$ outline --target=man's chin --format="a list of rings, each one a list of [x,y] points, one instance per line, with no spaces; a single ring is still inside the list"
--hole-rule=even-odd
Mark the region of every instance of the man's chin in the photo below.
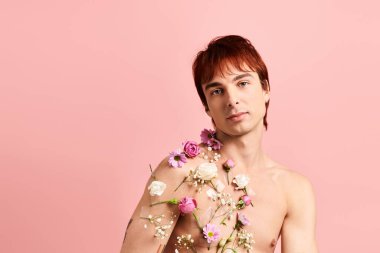
[[[236,136],[237,135],[244,135],[248,133],[253,131],[257,131],[259,129],[260,123],[264,128],[263,121],[264,120],[259,120],[261,121],[250,121],[242,122],[241,124],[237,124],[233,125],[227,124],[223,127],[223,132],[227,133],[227,134]]]
[[[248,128],[245,126],[225,126],[222,128],[217,128],[217,132],[221,133],[223,135],[231,137],[238,137],[246,134],[253,130],[253,129]],[[220,137],[220,134],[219,135]]]

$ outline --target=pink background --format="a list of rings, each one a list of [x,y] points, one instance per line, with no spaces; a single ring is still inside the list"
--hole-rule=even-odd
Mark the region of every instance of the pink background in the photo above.
[[[271,157],[308,177],[313,183],[317,199],[317,238],[320,252],[379,252],[378,245],[380,195],[378,152],[380,122],[378,110],[380,106],[379,84],[380,47],[378,5],[377,1],[307,1],[301,0],[279,1],[159,1],[145,2],[141,1],[45,1],[0,1],[0,204],[0,252],[21,252],[90,253],[119,252],[127,223],[149,177],[149,162],[154,166],[185,139],[199,140],[200,131],[211,124],[196,93],[191,74],[193,56],[217,35],[238,34],[249,38],[261,54],[268,67],[271,84],[271,103],[268,113],[269,129],[264,138],[264,148]]]

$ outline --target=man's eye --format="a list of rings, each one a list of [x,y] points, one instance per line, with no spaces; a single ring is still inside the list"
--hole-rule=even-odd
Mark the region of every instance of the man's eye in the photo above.
[[[242,86],[245,86],[249,84],[249,82],[243,81],[244,82],[240,82],[239,85],[246,84]]]
[[[216,89],[210,93],[212,94],[210,95],[215,95],[220,94],[221,91],[221,89]],[[219,90],[220,92],[218,92]]]

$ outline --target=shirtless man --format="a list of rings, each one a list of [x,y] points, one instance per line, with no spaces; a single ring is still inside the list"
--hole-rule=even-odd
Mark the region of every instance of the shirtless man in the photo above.
[[[164,158],[154,171],[146,186],[145,191],[128,224],[123,243],[121,253],[210,252],[246,252],[265,253],[274,252],[278,240],[281,235],[281,253],[318,253],[315,233],[316,219],[315,198],[312,185],[306,177],[289,169],[268,157],[262,149],[262,135],[267,126],[266,116],[270,97],[270,88],[267,70],[260,56],[248,40],[239,36],[232,35],[216,38],[210,42],[206,50],[199,52],[193,64],[193,72],[196,88],[207,113],[211,118],[215,130],[203,130],[200,144],[193,141],[184,142],[181,149]]]

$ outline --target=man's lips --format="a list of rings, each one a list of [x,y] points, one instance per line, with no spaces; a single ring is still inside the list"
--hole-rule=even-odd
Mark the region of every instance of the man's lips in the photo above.
[[[227,119],[228,119],[239,116],[246,113],[247,112],[242,112],[234,114],[233,114],[228,117]]]

